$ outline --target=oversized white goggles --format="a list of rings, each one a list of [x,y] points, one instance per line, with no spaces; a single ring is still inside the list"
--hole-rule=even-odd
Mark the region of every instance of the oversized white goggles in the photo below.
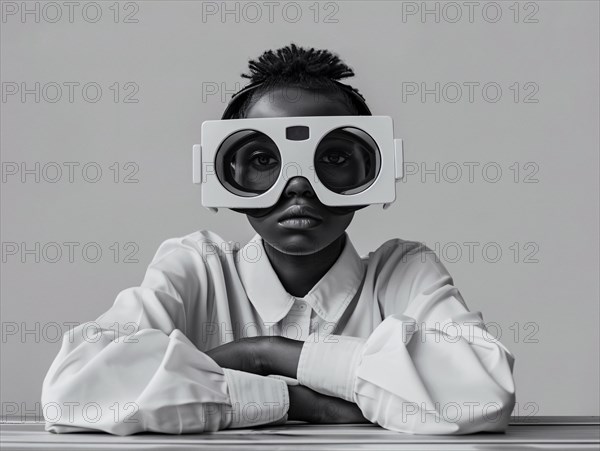
[[[401,139],[394,139],[393,118],[386,116],[311,116],[307,117],[289,117],[211,120],[203,122],[201,130],[201,145],[193,145],[193,182],[202,185],[201,204],[214,211],[218,208],[264,208],[273,206],[279,199],[289,179],[300,175],[308,179],[318,199],[327,206],[341,206],[383,204],[385,209],[396,197],[396,184],[403,176],[403,147]]]

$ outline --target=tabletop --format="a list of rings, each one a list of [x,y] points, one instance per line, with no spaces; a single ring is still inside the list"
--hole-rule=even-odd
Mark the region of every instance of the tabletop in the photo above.
[[[371,424],[319,425],[296,422],[289,422],[281,426],[226,430],[202,434],[170,435],[146,433],[123,437],[100,433],[83,433],[57,434],[46,432],[42,422],[3,422],[0,426],[0,443],[2,450],[38,450],[43,449],[66,450],[133,450],[140,449],[163,450],[205,450],[209,449],[264,450],[316,450],[320,449],[343,450],[386,450],[397,449],[426,450],[541,449],[598,450],[600,446],[600,425],[598,417],[531,417],[513,419],[506,433],[500,434],[488,434],[484,433],[459,436],[412,435],[393,432]]]

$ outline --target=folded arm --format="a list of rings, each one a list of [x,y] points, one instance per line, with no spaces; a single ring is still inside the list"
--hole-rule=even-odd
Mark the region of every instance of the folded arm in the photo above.
[[[220,364],[264,375],[277,374],[297,379],[304,386],[329,397],[336,397],[358,406],[365,418],[388,429],[409,433],[434,434],[461,434],[482,431],[501,431],[506,428],[515,402],[515,393],[512,371],[514,359],[510,352],[487,332],[480,313],[470,313],[450,276],[432,251],[423,246],[413,248],[409,254],[400,246],[391,246],[391,251],[383,258],[374,296],[380,303],[386,319],[366,338],[346,336],[311,334],[305,342],[281,337],[258,337],[242,339],[215,349],[210,353]],[[256,364],[253,369],[246,363],[248,355]]]
[[[295,379],[297,375],[297,367],[304,342],[278,336],[259,336],[244,338],[216,347],[206,353],[222,367],[235,369],[264,376],[275,375],[281,375]],[[355,423],[369,423],[355,403],[349,402],[337,397],[322,394],[302,385],[288,385],[288,390],[290,403],[288,415],[288,420],[297,420],[311,423],[326,424],[338,423],[342,424]]]
[[[385,319],[368,338],[313,334],[306,339],[299,358],[297,378],[300,383],[318,392],[357,403],[366,418],[390,430],[418,434],[460,434],[484,431],[503,431],[507,426],[515,401],[515,389],[512,374],[514,358],[503,345],[488,334],[480,314],[469,312],[446,270],[429,249],[423,248],[409,257],[398,251],[389,255],[387,264],[396,266],[380,283],[382,303],[388,311]]]
[[[61,348],[44,379],[42,397],[46,421],[46,430],[54,432],[72,432],[86,430],[98,430],[120,435],[126,435],[144,431],[175,433],[214,431],[227,428],[246,427],[285,421],[289,405],[288,390],[283,381],[220,366],[205,353],[201,351],[185,336],[187,303],[199,298],[202,305],[208,283],[208,274],[201,254],[174,238],[162,244],[147,271],[142,285],[121,291],[111,308],[95,321],[82,324],[64,336]]]

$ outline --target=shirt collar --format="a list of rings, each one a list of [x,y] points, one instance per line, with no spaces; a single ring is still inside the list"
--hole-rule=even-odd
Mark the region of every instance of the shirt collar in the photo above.
[[[365,265],[353,245],[349,237],[345,231],[346,237],[344,248],[335,263],[303,298],[294,297],[285,290],[271,264],[265,250],[261,235],[257,234],[243,247],[239,251],[236,261],[239,276],[249,299],[265,323],[276,323],[286,316],[294,303],[296,299],[306,301],[322,319],[328,322],[337,322],[356,293],[362,280],[365,270]]]

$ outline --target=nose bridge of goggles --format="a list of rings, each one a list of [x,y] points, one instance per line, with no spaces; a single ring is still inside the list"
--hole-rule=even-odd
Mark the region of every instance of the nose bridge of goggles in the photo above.
[[[318,189],[316,185],[319,183],[314,164],[314,154],[320,138],[311,136],[308,140],[287,140],[277,143],[282,157],[281,175],[280,177],[282,181],[281,185],[277,182],[276,184],[282,192],[292,178],[298,176],[305,177],[310,184],[314,192],[317,193]]]

